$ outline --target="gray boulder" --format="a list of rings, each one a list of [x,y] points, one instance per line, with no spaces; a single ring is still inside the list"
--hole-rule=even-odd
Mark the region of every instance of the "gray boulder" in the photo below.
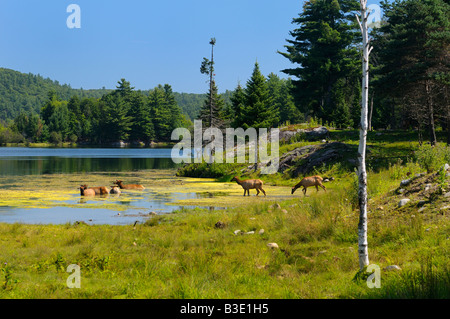
[[[401,199],[398,204],[398,208],[399,207],[405,206],[409,201],[410,203],[410,199],[406,198],[402,199]]]
[[[322,126],[319,127],[315,128],[314,128],[310,130],[306,130],[305,133],[306,139],[310,141],[316,140],[320,140],[324,139],[328,136],[329,132],[329,131],[326,127]]]

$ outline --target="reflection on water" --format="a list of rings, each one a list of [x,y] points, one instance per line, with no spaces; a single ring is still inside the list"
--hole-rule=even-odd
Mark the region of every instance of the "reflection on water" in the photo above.
[[[127,149],[117,148],[113,149],[109,148],[76,148],[72,149],[68,148],[27,148],[13,147],[11,148],[0,148],[0,175],[35,175],[60,173],[103,172],[119,172],[149,169],[168,169],[175,168],[178,166],[171,160],[171,149]]]

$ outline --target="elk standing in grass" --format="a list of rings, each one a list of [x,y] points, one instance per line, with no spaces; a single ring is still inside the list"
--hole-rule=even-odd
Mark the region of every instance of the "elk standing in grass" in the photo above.
[[[115,184],[122,189],[133,189],[144,190],[145,188],[144,186],[137,184],[125,184],[125,186],[121,180],[115,180],[117,181],[113,183]]]
[[[263,193],[265,197],[266,195],[265,191],[262,188],[263,183],[264,182],[259,179],[255,179],[241,180],[237,177],[236,176],[230,181],[235,181],[240,185],[241,185],[244,190],[244,197],[246,193],[250,196],[249,191],[251,189],[256,189],[257,193],[256,196],[258,196],[261,190]]]
[[[317,191],[319,190],[318,187],[319,185],[326,193],[326,188],[322,183],[323,180],[322,177],[315,175],[317,176],[306,177],[302,179],[299,183],[292,188],[291,194],[295,194],[294,193],[298,188],[303,187],[302,191],[306,197],[306,191],[308,187],[315,186]]]

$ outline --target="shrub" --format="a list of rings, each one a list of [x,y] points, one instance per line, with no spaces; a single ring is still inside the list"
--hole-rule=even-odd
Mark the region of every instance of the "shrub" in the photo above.
[[[426,169],[428,173],[438,170],[440,166],[450,161],[450,148],[446,146],[441,145],[437,145],[433,146],[427,144],[420,147],[415,153],[416,159],[419,164],[422,168]]]
[[[62,137],[61,133],[53,131],[50,135],[50,139],[51,143],[52,143],[56,145],[62,143]]]

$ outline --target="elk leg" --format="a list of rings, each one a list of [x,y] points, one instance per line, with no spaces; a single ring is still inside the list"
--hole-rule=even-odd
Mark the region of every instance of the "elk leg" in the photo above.
[[[265,191],[261,188],[261,190],[264,194],[265,197],[266,195]]]

